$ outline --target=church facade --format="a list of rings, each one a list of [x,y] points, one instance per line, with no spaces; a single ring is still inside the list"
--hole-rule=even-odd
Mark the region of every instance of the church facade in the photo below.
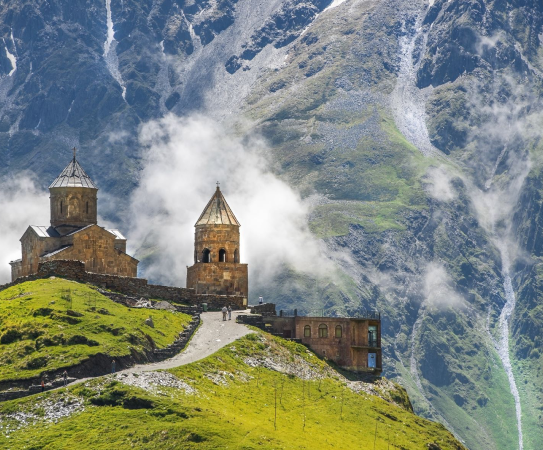
[[[225,199],[219,187],[216,190],[195,225],[195,236],[194,265],[187,268],[187,288],[192,288],[198,294],[233,295],[248,298],[248,265],[240,263],[240,225]]]
[[[29,226],[21,238],[22,258],[11,262],[12,281],[20,277],[37,273],[39,263],[51,260],[78,260],[84,262],[87,271],[97,273],[136,277],[137,273],[138,260],[126,254],[126,238],[117,229],[106,229],[97,225],[97,186],[85,172],[76,159],[74,149],[74,158],[49,187],[50,195],[50,212],[51,218],[49,226]]]

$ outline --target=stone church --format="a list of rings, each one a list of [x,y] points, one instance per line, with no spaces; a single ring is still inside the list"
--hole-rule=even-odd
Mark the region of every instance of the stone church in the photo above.
[[[218,186],[214,194],[196,223],[195,228],[195,238],[194,265],[187,268],[187,288],[192,288],[198,294],[233,295],[248,298],[248,264],[240,264],[240,225],[225,199]]]
[[[84,262],[87,272],[137,277],[138,260],[126,254],[126,238],[116,229],[109,230],[97,225],[97,186],[85,172],[77,161],[74,148],[74,158],[49,187],[50,195],[50,226],[29,226],[21,238],[22,258],[11,262],[12,281],[20,277],[37,273],[39,263],[51,260],[76,260]]]

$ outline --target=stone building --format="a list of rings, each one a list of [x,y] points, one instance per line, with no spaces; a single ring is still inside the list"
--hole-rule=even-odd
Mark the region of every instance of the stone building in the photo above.
[[[240,263],[240,225],[225,199],[219,187],[217,187],[216,191],[200,216],[195,226],[195,236],[194,265],[187,268],[187,288],[192,288],[198,294],[233,295],[248,297],[248,265]]]
[[[51,260],[81,260],[89,272],[137,277],[138,260],[126,254],[126,238],[117,230],[108,230],[97,225],[97,186],[85,172],[76,159],[74,148],[74,158],[49,187],[50,195],[50,226],[29,226],[21,238],[22,258],[11,262],[12,279],[37,273],[39,263]]]
[[[379,375],[382,371],[381,326],[380,313],[370,312],[360,317],[343,318],[299,316],[295,314],[291,316],[263,316],[264,323],[275,333],[287,338],[299,339],[303,343],[312,349],[315,353],[335,362],[339,366],[348,370],[358,372],[370,372]]]

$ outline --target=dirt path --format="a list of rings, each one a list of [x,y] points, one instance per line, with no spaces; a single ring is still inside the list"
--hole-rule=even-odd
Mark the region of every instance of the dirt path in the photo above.
[[[173,368],[200,360],[214,353],[223,347],[229,344],[251,332],[251,330],[244,325],[238,324],[235,320],[238,314],[247,314],[249,311],[234,311],[232,314],[232,320],[222,321],[222,312],[207,312],[201,314],[201,325],[193,336],[186,348],[180,353],[169,359],[160,362],[147,364],[141,364],[116,372],[118,374],[140,373]],[[82,378],[69,383],[69,385],[75,385],[87,381],[93,378]],[[59,387],[51,390],[57,390],[63,387]]]
[[[214,353],[223,347],[242,337],[251,332],[246,326],[236,323],[235,319],[238,314],[246,314],[247,311],[237,311],[232,313],[232,320],[222,321],[222,312],[207,312],[201,314],[202,323],[185,349],[180,353],[171,358],[161,362],[148,364],[137,365],[117,373],[129,372],[134,373],[172,368],[191,363],[204,358]]]

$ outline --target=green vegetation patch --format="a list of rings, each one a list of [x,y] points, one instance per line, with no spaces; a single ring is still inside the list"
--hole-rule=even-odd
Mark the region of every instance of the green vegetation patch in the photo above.
[[[117,357],[164,347],[172,343],[190,320],[188,315],[168,311],[128,308],[112,301],[89,286],[61,279],[49,279],[23,283],[0,292],[0,381],[26,379],[38,376],[43,372],[73,366],[99,353]],[[149,317],[153,317],[154,329],[143,322]]]
[[[363,384],[367,390],[372,389],[386,400],[363,390],[349,389],[349,382],[303,346],[259,332],[248,335],[204,360],[171,370],[180,382],[189,385],[188,389],[161,386],[144,389],[123,384],[123,374],[95,379],[85,384],[16,401],[0,404],[0,446],[11,449],[36,448],[58,449],[65,448],[121,449],[238,449],[365,448],[385,449],[392,448],[414,449],[433,448],[460,450],[464,449],[443,426],[415,416],[405,404],[405,390],[385,380],[377,385]],[[65,411],[67,403],[73,405],[72,412],[54,423],[49,417],[46,405],[60,405],[56,411]],[[29,419],[23,427],[13,414],[23,411]]]

